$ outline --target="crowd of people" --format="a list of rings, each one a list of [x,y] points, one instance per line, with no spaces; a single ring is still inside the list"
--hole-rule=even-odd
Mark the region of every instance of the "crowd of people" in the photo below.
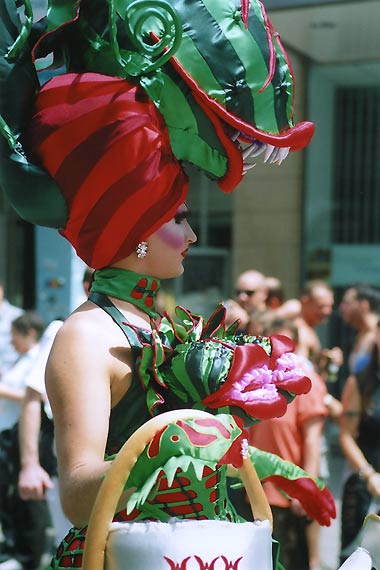
[[[352,340],[349,349],[343,350],[340,346],[323,347],[316,327],[327,322],[334,309],[334,291],[325,281],[315,280],[306,282],[298,298],[287,299],[279,279],[252,269],[243,272],[236,279],[234,297],[225,301],[228,324],[239,318],[241,333],[256,335],[284,334],[294,340],[301,365],[313,382],[312,391],[293,402],[285,416],[257,424],[250,429],[250,442],[301,466],[311,474],[329,480],[328,457],[337,450],[330,450],[326,427],[326,418],[338,425],[340,449],[347,463],[342,498],[340,563],[344,562],[360,542],[362,524],[368,512],[378,512],[380,508],[380,376],[379,372],[380,324],[380,288],[361,284],[347,287],[337,308],[341,321],[348,329]],[[274,536],[282,545],[282,559],[286,567],[302,570],[321,570],[319,525],[308,520],[296,500],[290,500],[268,482],[264,487],[274,514]],[[232,492],[236,505],[249,516],[247,504],[239,493]],[[341,377],[338,389],[335,384]]]
[[[54,339],[63,322],[59,318],[47,324],[35,310],[24,310],[11,304],[6,298],[4,282],[0,282],[0,322],[1,332],[0,351],[2,356],[0,370],[0,563],[1,570],[38,570],[44,562],[48,561],[54,546],[63,530],[69,528],[70,524],[63,513],[60,505],[57,480],[57,464],[54,446],[54,427],[53,418],[45,387],[45,368]],[[93,270],[86,266],[82,280],[84,295],[87,297]]]

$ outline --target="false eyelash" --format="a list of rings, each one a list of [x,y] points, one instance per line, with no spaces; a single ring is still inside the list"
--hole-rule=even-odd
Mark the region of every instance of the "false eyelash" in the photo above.
[[[176,223],[179,223],[184,220],[188,218],[189,214],[189,211],[185,210],[187,211],[180,212],[174,216],[174,219]]]

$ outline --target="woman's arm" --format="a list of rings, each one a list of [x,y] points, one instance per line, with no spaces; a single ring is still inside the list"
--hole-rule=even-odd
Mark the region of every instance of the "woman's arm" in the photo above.
[[[111,403],[111,384],[121,378],[127,383],[126,377],[130,372],[130,365],[112,356],[114,346],[126,345],[125,352],[130,353],[125,337],[107,317],[88,318],[86,313],[78,312],[70,317],[64,324],[58,333],[47,365],[46,378],[47,390],[54,417],[59,473],[60,490],[63,509],[68,518],[77,526],[81,526],[87,522],[101,482],[111,463],[103,461],[108,432]]]
[[[343,453],[353,468],[359,471],[367,466],[367,460],[362,452],[356,442],[361,415],[361,397],[355,376],[350,376],[347,380],[342,395],[342,399],[343,411],[340,423],[340,443]]]
[[[368,462],[356,441],[361,414],[362,406],[361,397],[356,378],[350,375],[345,385],[342,396],[343,412],[340,421],[340,444],[344,455],[352,466],[366,482],[368,490],[375,496],[380,496],[380,476]]]

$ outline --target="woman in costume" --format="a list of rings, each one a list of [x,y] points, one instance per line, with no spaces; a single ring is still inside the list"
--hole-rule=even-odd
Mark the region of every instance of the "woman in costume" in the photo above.
[[[34,58],[51,52],[65,56],[65,72],[46,83],[38,92],[31,115],[23,115],[21,138],[12,134],[16,122],[9,111],[2,128],[11,149],[3,176],[8,197],[21,215],[32,221],[59,228],[85,262],[95,269],[90,298],[67,319],[57,336],[47,368],[47,386],[55,420],[61,494],[64,510],[75,526],[58,549],[51,568],[81,568],[87,522],[97,493],[114,455],[133,432],[153,415],[179,408],[195,408],[228,414],[227,425],[235,434],[229,449],[206,446],[191,463],[198,466],[196,477],[190,475],[181,454],[175,474],[176,504],[168,504],[165,493],[170,485],[166,466],[148,484],[134,479],[119,501],[117,521],[167,520],[171,517],[241,521],[227,497],[223,456],[234,453],[233,441],[242,439],[245,424],[283,414],[294,395],[307,392],[311,384],[297,368],[292,355],[292,343],[283,337],[264,338],[235,335],[235,327],[224,328],[224,308],[220,306],[208,321],[179,308],[175,320],[158,314],[154,303],[161,280],[181,275],[188,248],[197,240],[187,220],[188,177],[183,168],[187,163],[203,169],[224,191],[231,192],[248,168],[246,157],[263,153],[267,160],[280,163],[289,151],[304,147],[310,139],[314,127],[309,123],[292,126],[292,74],[285,52],[260,3],[200,3],[197,11],[178,2],[162,3],[172,19],[166,29],[156,12],[142,27],[135,6],[120,2],[76,2],[51,2],[47,25],[40,24],[31,36]],[[333,500],[324,486],[293,466],[251,448],[250,452],[260,478],[273,480],[287,492],[300,499],[309,515],[327,525],[334,514]],[[25,64],[25,26],[7,53],[9,66],[15,73],[31,67],[28,59]],[[137,49],[128,27],[132,23],[144,30],[145,46],[152,48],[165,39],[161,53]],[[38,180],[33,192],[25,192],[25,185],[13,183],[15,170],[21,178]],[[204,30],[205,16],[220,29],[213,39]],[[249,66],[259,59],[256,75]],[[202,63],[194,57],[195,51],[204,58]],[[185,453],[194,454],[195,442]],[[152,464],[152,458],[145,466],[145,474]],[[180,38],[167,40],[172,32]],[[223,51],[223,66],[218,65]]]

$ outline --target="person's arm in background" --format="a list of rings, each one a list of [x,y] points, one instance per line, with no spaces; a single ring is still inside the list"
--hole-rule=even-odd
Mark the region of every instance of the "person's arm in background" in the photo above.
[[[319,473],[322,442],[322,435],[324,423],[324,417],[320,416],[307,421],[304,427],[304,445],[303,449],[304,457],[304,462],[303,467],[308,473],[314,477],[318,477]],[[320,538],[320,526],[315,520],[306,526],[306,533],[309,556],[309,566],[310,570],[315,570],[320,568],[320,550],[319,546]]]
[[[312,476],[316,478],[319,476],[320,458],[322,439],[322,433],[325,419],[322,415],[309,420],[304,424],[303,429],[304,440],[303,447],[303,469]]]
[[[321,452],[322,434],[324,423],[324,416],[317,416],[306,421],[302,426],[303,438],[303,464],[301,467],[310,475],[315,478],[319,477],[320,458]],[[305,514],[303,509],[298,500],[292,500],[291,507],[292,511],[296,514],[301,515]]]
[[[28,387],[23,401],[19,423],[20,471],[19,475],[18,488],[20,496],[23,500],[38,500],[44,498],[46,491],[53,487],[53,483],[48,473],[44,470],[40,464],[39,453],[39,439],[41,424],[41,409],[42,395],[34,389]]]
[[[23,500],[36,500],[44,498],[47,489],[54,487],[50,475],[40,466],[39,447],[39,442],[41,426],[41,403],[46,402],[45,373],[46,365],[55,336],[62,324],[61,320],[55,320],[48,325],[40,341],[40,348],[37,360],[34,364],[33,369],[26,380],[26,393],[21,406],[19,426],[20,470],[18,488],[20,496]]]
[[[237,302],[232,299],[227,300],[223,301],[226,311],[226,325],[230,326],[237,321],[239,321],[239,329],[245,329],[249,322],[249,315]]]
[[[345,385],[342,396],[343,412],[340,422],[340,444],[344,455],[354,469],[358,472],[360,476],[366,483],[368,491],[375,496],[380,496],[380,475],[368,462],[356,441],[357,434],[361,415],[361,397],[356,378],[350,375]]]
[[[23,388],[16,387],[10,386],[4,383],[2,384],[0,381],[0,398],[6,398],[17,402],[21,402],[25,394],[25,389]]]

